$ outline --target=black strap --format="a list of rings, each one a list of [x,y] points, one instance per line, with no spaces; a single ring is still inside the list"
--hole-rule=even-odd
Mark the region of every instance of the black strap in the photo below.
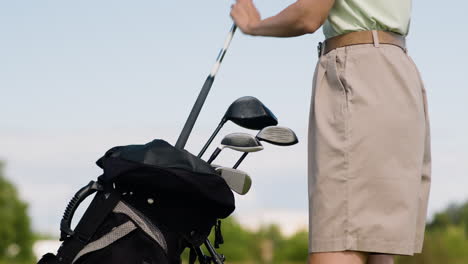
[[[97,229],[108,215],[115,207],[119,201],[120,195],[116,192],[112,192],[108,194],[104,194],[104,192],[98,192],[84,214],[76,227],[73,235],[67,238],[59,249],[57,255],[60,264],[71,264],[75,257],[81,250],[91,239]]]
[[[189,258],[189,262],[187,263],[191,264],[195,264],[196,258],[197,260],[197,255],[193,247],[190,247]]]
[[[217,222],[215,226],[215,248],[219,248],[220,245],[224,243],[224,240],[221,229],[221,220],[217,220]]]

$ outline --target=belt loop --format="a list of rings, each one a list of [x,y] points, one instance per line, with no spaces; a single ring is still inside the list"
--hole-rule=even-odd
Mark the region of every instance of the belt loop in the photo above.
[[[374,47],[377,47],[378,48],[380,44],[379,40],[378,33],[376,30],[372,30],[373,41],[374,43]]]

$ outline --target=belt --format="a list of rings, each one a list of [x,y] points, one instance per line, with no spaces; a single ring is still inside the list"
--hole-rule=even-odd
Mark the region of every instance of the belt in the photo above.
[[[380,44],[390,44],[395,45],[401,48],[406,51],[406,44],[405,37],[399,34],[391,32],[383,31],[373,31],[360,31],[352,32],[340,35],[326,39],[323,43],[321,41],[318,47],[319,57],[329,52],[334,49],[338,48],[352,45],[365,44],[374,44],[377,46]]]

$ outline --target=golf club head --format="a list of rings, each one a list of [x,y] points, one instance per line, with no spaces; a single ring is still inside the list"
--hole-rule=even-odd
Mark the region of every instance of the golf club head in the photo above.
[[[222,140],[220,145],[213,153],[207,161],[210,165],[211,163],[220,153],[224,148],[229,148],[237,151],[244,152],[256,152],[265,149],[256,137],[246,133],[232,133],[225,136]]]
[[[259,130],[267,126],[273,126],[278,124],[278,121],[274,114],[259,100],[257,98],[250,96],[244,96],[234,101],[229,107],[224,115],[223,120],[229,120],[242,127],[249,129]]]
[[[237,193],[241,195],[245,195],[250,189],[252,184],[252,182],[251,178],[247,173],[240,170],[224,167],[219,167],[215,169],[219,174],[226,182],[231,189]]]
[[[294,131],[286,127],[276,126],[269,126],[264,128],[257,134],[256,138],[261,141],[265,141],[271,144],[282,146],[289,146],[298,143],[298,139]]]
[[[256,137],[251,135],[247,133],[232,133],[227,135],[222,139],[221,144],[221,148],[229,148],[237,151],[246,152],[254,152],[258,151],[263,150],[263,146],[262,145]]]

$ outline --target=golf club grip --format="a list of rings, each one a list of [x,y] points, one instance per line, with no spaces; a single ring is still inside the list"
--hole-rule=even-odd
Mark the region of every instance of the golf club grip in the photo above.
[[[176,143],[175,147],[179,149],[183,149],[193,128],[196,121],[206,99],[214,81],[214,77],[208,76],[196,101],[187,120],[181,133]]]
[[[238,167],[248,154],[248,152],[244,152],[244,153],[241,157],[236,163],[233,167],[233,169],[237,169]]]
[[[206,162],[209,164],[211,164],[214,159],[218,156],[221,151],[221,149],[219,148],[217,148],[210,157],[208,161]]]
[[[209,92],[214,81],[214,79],[219,69],[221,63],[231,42],[237,27],[235,24],[233,24],[224,44],[223,48],[222,48],[212,69],[210,74],[207,78],[197,99],[187,120],[181,133],[175,145],[175,147],[182,150],[185,146],[189,136],[192,130],[200,112]]]

